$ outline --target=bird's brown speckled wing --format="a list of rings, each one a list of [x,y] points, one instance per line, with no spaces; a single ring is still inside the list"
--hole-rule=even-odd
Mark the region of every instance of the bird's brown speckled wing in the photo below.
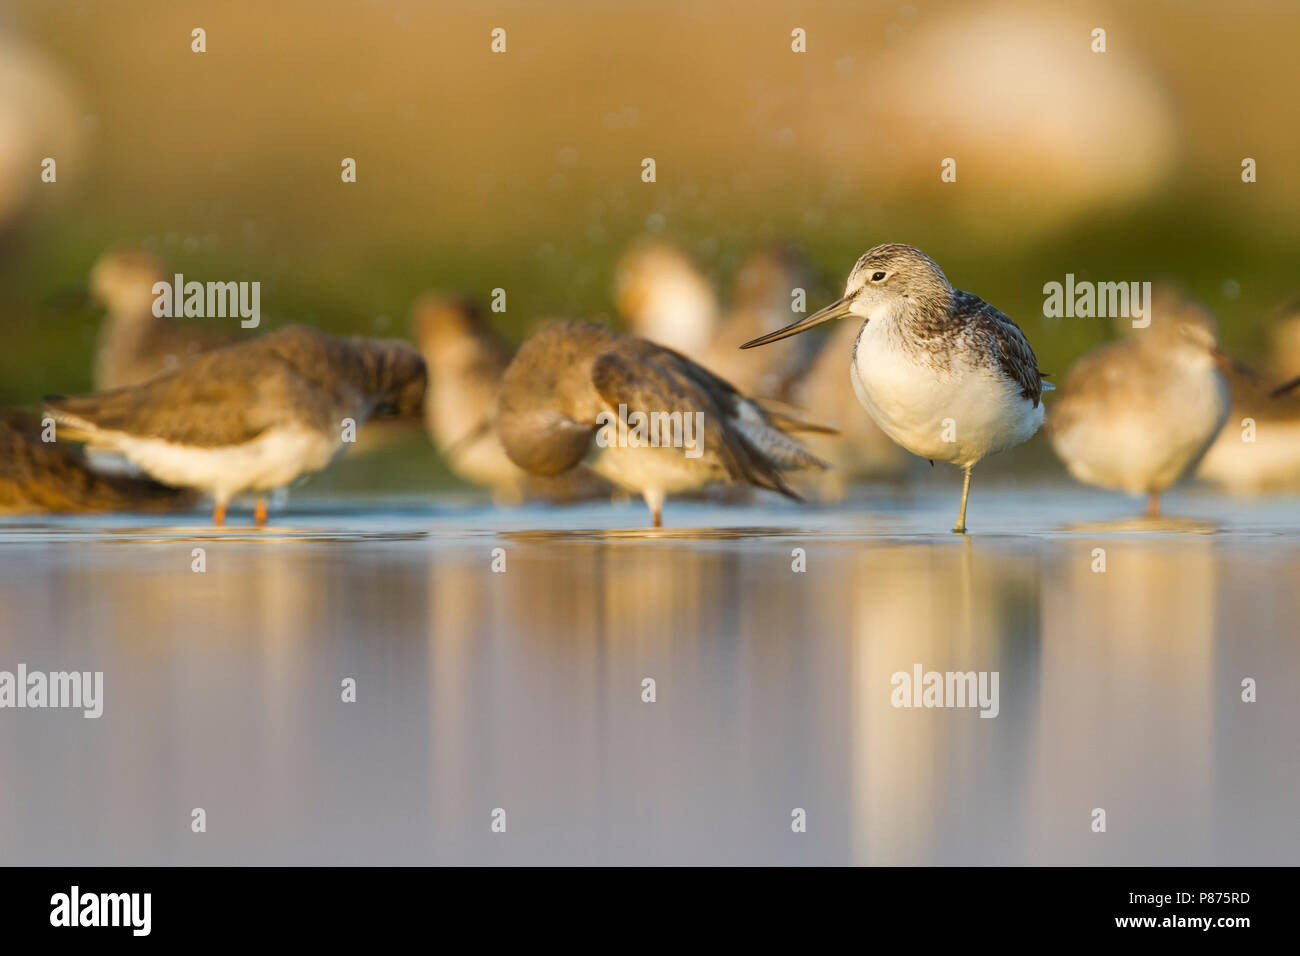
[[[117,432],[198,447],[222,447],[251,441],[275,425],[296,422],[320,428],[336,427],[338,414],[336,397],[305,380],[284,357],[250,344],[199,355],[176,370],[141,384],[79,397],[47,399],[46,406],[60,422],[78,427],[83,423],[98,431]]]
[[[1041,399],[1043,388],[1043,377],[1032,349],[1022,330],[1006,315],[974,294],[958,290],[954,291],[954,317],[961,319],[965,327],[984,337],[993,345],[992,356],[998,368],[1019,385],[1023,396],[1037,405]]]
[[[704,413],[703,456],[715,460],[732,480],[743,480],[793,497],[793,493],[781,475],[778,464],[745,434],[745,416],[757,416],[754,426],[775,429],[761,409],[744,399],[729,383],[677,352],[631,336],[617,342],[594,359],[591,381],[602,399],[613,409],[625,404],[630,412]]]

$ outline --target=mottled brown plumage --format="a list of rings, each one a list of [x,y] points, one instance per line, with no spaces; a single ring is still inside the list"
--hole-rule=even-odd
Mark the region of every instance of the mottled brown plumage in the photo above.
[[[76,446],[68,442],[44,441],[42,423],[33,415],[16,411],[0,412],[0,513],[10,514],[127,511],[159,512],[183,509],[196,504],[197,496],[192,490],[168,487],[146,478],[98,473],[89,464]]]
[[[960,290],[954,290],[950,318],[953,328],[964,331],[966,335],[977,340],[976,353],[985,356],[1020,386],[1021,395],[1036,405],[1041,401],[1045,376],[1039,368],[1031,346],[1020,327],[1005,314],[976,295]]]
[[[417,350],[408,343],[364,338],[343,339],[303,327],[290,327],[248,342],[199,355],[176,369],[141,384],[80,397],[47,399],[46,406],[66,436],[83,438],[120,453],[155,477],[172,484],[196,487],[214,494],[219,522],[230,497],[244,490],[270,491],[327,465],[344,447],[351,430],[377,414],[418,416],[422,406],[426,378],[425,363]]]
[[[1148,515],[1158,515],[1160,495],[1191,470],[1208,450],[1228,415],[1229,392],[1220,368],[1225,360],[1217,353],[1213,317],[1199,303],[1194,308],[1161,310],[1150,325],[1087,354],[1070,370],[1048,415],[1047,433],[1055,451],[1076,478],[1090,484],[1148,496]]]
[[[417,414],[424,395],[424,359],[407,343],[361,338],[343,339],[302,326],[291,326],[249,342],[198,355],[171,372],[144,383],[80,397],[54,397],[45,402],[56,418],[69,424],[88,423],[103,432],[118,432],[203,448],[217,448],[252,441],[274,425],[290,420],[316,430],[336,432],[343,417],[361,422],[376,410],[393,414]]]
[[[415,304],[412,317],[413,330],[430,371],[425,401],[425,424],[433,441],[453,472],[466,481],[491,489],[498,504],[516,504],[529,497],[561,502],[609,495],[615,488],[585,468],[576,468],[557,476],[530,475],[508,458],[496,430],[497,401],[503,377],[515,350],[489,327],[478,308],[461,299],[430,294]]]
[[[586,460],[594,470],[623,487],[643,493],[656,518],[664,495],[722,481],[744,482],[796,497],[781,474],[786,470],[822,466],[757,403],[741,395],[729,383],[671,349],[591,323],[568,321],[548,326],[523,345],[505,375],[499,406],[498,428],[505,449],[514,462],[532,474],[560,474]],[[688,457],[682,448],[642,448],[598,447],[596,440],[601,413],[617,414],[620,404],[628,413],[703,414],[700,456]]]

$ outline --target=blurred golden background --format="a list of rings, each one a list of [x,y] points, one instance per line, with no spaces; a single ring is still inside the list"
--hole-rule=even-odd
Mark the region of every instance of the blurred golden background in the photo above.
[[[0,364],[0,403],[33,403],[44,393],[87,391],[100,310],[77,297],[96,258],[113,245],[146,244],[189,279],[261,281],[264,330],[297,321],[340,332],[407,336],[410,304],[429,288],[486,298],[494,287],[508,290],[508,312],[492,318],[516,341],[540,318],[561,314],[614,319],[614,263],[630,242],[650,231],[682,243],[727,291],[741,257],[763,242],[788,239],[806,250],[822,276],[808,303],[817,308],[863,250],[884,240],[914,243],[938,259],[954,283],[998,304],[1026,330],[1043,368],[1060,376],[1082,352],[1111,335],[1106,319],[1044,319],[1042,286],[1067,274],[1103,281],[1174,277],[1219,314],[1226,348],[1247,358],[1264,350],[1267,313],[1296,296],[1300,158],[1295,42],[1300,6],[1185,2],[1043,4],[1003,3],[656,3],[651,5],[371,2],[196,3],[16,1],[0,14]],[[424,484],[439,472],[424,439],[381,471]],[[41,158],[57,158],[57,183],[40,182]],[[357,159],[357,183],[340,182],[342,158]],[[1242,183],[1242,158],[1257,160],[1258,182]],[[943,158],[957,160],[957,182],[939,181]],[[490,51],[492,28],[506,29],[507,52]],[[642,158],[656,159],[657,182],[641,182]],[[807,53],[791,52],[792,29],[806,30]],[[193,28],[206,29],[207,52],[191,52]],[[1106,30],[1106,53],[1092,53],[1094,28]]]

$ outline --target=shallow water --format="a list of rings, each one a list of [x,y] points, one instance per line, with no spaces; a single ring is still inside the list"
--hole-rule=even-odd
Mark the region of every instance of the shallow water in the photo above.
[[[85,720],[79,710],[0,710],[0,861],[7,863],[1300,863],[1300,501],[1240,502],[1208,495],[1176,496],[1162,522],[1132,521],[1138,505],[1118,497],[1047,486],[975,489],[967,539],[948,534],[957,503],[950,489],[873,494],[842,508],[669,502],[663,531],[646,531],[641,505],[502,511],[461,501],[297,500],[263,532],[238,515],[225,531],[209,528],[203,516],[0,519],[0,669],[104,671],[104,716]],[[998,672],[998,712],[892,707],[892,674],[934,670]],[[1243,678],[1258,681],[1258,703],[1241,702]],[[357,702],[340,701],[340,681],[356,678]],[[207,833],[190,832],[194,807],[206,810]],[[793,808],[806,810],[807,833],[791,832]],[[1106,810],[1106,833],[1091,832],[1093,808]],[[491,832],[493,809],[505,809],[506,833]],[[643,679],[655,679],[656,702],[642,702]],[[793,549],[804,549],[806,572],[792,571]],[[195,547],[204,549],[206,572],[192,571]],[[492,571],[494,549],[503,549],[505,572]]]

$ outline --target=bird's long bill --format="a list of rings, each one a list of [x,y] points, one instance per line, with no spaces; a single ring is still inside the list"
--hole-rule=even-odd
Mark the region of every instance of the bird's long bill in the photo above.
[[[799,333],[819,324],[849,315],[851,299],[846,295],[817,312],[800,319],[785,327],[743,344],[740,348],[746,349],[771,343]]]
[[[1300,386],[1300,377],[1295,378],[1276,387],[1270,393],[1270,398],[1276,398],[1293,390]]]
[[[1212,353],[1213,361],[1222,372],[1233,373],[1248,379],[1258,380],[1262,377],[1254,368],[1242,361],[1216,348]]]

